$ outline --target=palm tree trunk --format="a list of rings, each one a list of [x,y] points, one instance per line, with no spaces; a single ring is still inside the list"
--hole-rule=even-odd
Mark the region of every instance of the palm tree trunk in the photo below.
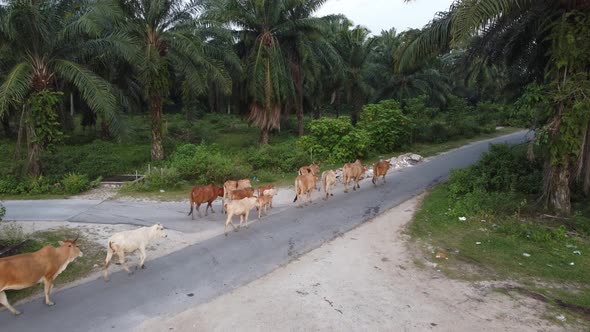
[[[545,165],[544,179],[545,185],[545,192],[547,196],[547,201],[550,207],[553,208],[558,215],[567,216],[571,214],[570,175],[569,165],[561,165],[559,166],[551,165],[548,160]]]
[[[295,88],[295,106],[296,110],[297,122],[298,136],[304,136],[303,119],[303,81],[301,73],[301,69],[299,61],[296,55],[290,63],[291,73],[294,82]]]
[[[34,121],[30,118],[26,123],[27,147],[27,153],[26,166],[27,174],[32,177],[37,177],[41,175],[41,167],[39,157],[41,151],[41,147],[40,143],[37,139],[34,125]],[[28,117],[32,116],[27,108]]]
[[[269,129],[267,128],[261,128],[261,132],[259,142],[262,145],[267,145],[269,141]]]
[[[5,114],[5,116],[1,118],[2,126],[6,137],[12,137],[13,135],[10,125],[9,117],[8,114]]]
[[[164,160],[164,154],[162,142],[162,97],[158,93],[154,93],[150,95],[150,109],[152,124],[152,143],[151,156],[152,160]]]

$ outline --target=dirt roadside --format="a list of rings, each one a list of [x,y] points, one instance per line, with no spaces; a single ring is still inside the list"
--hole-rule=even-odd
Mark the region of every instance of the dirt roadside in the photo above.
[[[407,246],[407,237],[402,233],[406,224],[410,221],[422,197],[417,197],[406,202],[359,227],[257,280],[211,301],[170,317],[155,317],[138,327],[136,331],[259,331],[278,330],[299,331],[320,330],[343,331],[552,331],[575,330],[572,326],[556,325],[540,317],[548,313],[544,304],[528,298],[512,298],[494,291],[487,284],[462,282],[448,279],[432,268],[419,269],[414,262],[416,258]]]

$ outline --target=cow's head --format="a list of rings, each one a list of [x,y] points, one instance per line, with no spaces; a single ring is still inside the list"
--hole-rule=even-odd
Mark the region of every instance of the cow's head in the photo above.
[[[216,196],[223,197],[224,195],[224,191],[223,187],[215,187],[215,192]]]
[[[70,262],[79,257],[82,257],[83,255],[82,251],[78,248],[77,243],[78,236],[77,238],[73,240],[69,240],[59,241],[60,249],[64,250],[68,259]]]
[[[166,232],[164,228],[161,224],[158,223],[152,226],[151,227],[151,232],[152,238],[160,237],[161,238],[166,238],[167,236]]]

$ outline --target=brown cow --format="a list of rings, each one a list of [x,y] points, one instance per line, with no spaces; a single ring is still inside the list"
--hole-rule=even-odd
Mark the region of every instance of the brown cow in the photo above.
[[[239,200],[244,198],[253,197],[254,195],[254,189],[250,187],[251,188],[239,189],[238,189],[231,191],[229,196],[230,200]]]
[[[45,303],[50,306],[54,305],[49,297],[53,287],[53,282],[57,276],[65,270],[69,264],[78,257],[82,257],[83,253],[78,249],[76,240],[71,240],[59,241],[59,247],[55,247],[48,245],[35,252],[0,258],[0,304],[3,305],[15,315],[19,315],[21,313],[11,306],[7,299],[5,290],[19,290],[33,286],[43,281],[44,285]]]
[[[257,189],[258,193],[258,197],[265,195],[265,191],[273,189],[275,189],[274,185],[270,184],[272,185],[261,186]],[[275,190],[271,196],[277,195],[276,194],[276,190]],[[270,203],[270,208],[272,208],[272,197]]]
[[[322,173],[321,180],[321,184],[326,196],[325,196],[324,200],[328,200],[329,196],[333,196],[332,189],[334,187],[336,180],[336,172],[332,170],[328,170],[323,172]]]
[[[212,202],[218,197],[224,197],[224,191],[223,187],[217,187],[211,184],[210,184],[206,186],[194,186],[191,191],[189,195],[190,207],[190,211],[187,215],[192,215],[192,220],[194,220],[193,207],[196,203],[199,218],[201,218],[200,207],[201,204],[206,202],[207,204],[205,215],[206,217],[208,214],[208,209],[211,208],[213,214],[215,212],[212,206]]]
[[[378,177],[382,176],[384,184],[385,182],[386,184],[385,176],[387,172],[391,165],[389,160],[385,160],[387,161],[382,161],[376,162],[373,166],[373,176],[372,181],[375,186],[377,185]]]
[[[248,188],[251,187],[250,179],[242,179],[240,180],[229,180],[224,183],[223,187],[224,191],[224,195],[222,199],[222,206],[225,206],[225,201],[227,197],[229,200],[229,195],[232,190]],[[222,211],[224,210],[223,208]]]
[[[225,224],[224,231],[226,237],[227,235],[227,227],[230,223],[234,230],[237,231],[237,229],[232,221],[232,216],[236,215],[240,216],[240,222],[239,227],[241,228],[243,220],[245,219],[246,227],[248,227],[248,219],[249,211],[253,208],[258,205],[257,198],[253,197],[249,197],[238,200],[232,200],[224,204],[224,208],[226,209],[228,216]]]
[[[362,165],[361,161],[357,159],[354,163],[348,163],[344,164],[343,168],[344,192],[348,194],[348,183],[352,180],[354,181],[353,186],[353,191],[360,187],[359,182],[362,178],[364,174],[367,169],[364,165]]]
[[[312,193],[314,189],[315,185],[317,181],[317,176],[311,173],[302,175],[298,175],[295,180],[295,187],[296,195],[293,202],[296,202],[299,198],[299,203],[298,207],[301,207],[301,201],[300,197],[306,192],[310,204],[312,201]]]

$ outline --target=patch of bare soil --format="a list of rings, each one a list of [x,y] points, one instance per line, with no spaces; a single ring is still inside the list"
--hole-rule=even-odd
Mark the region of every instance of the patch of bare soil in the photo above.
[[[544,303],[526,296],[508,296],[497,291],[491,283],[482,282],[472,283],[447,279],[433,267],[419,268],[415,263],[416,256],[406,244],[407,238],[401,231],[411,219],[420,199],[415,198],[381,215],[374,220],[359,227],[261,278],[209,302],[168,317],[155,317],[138,327],[136,331],[257,331],[278,330],[301,331],[318,330],[341,331],[521,331],[574,331],[583,329],[565,323],[548,321],[541,317],[549,315]]]

